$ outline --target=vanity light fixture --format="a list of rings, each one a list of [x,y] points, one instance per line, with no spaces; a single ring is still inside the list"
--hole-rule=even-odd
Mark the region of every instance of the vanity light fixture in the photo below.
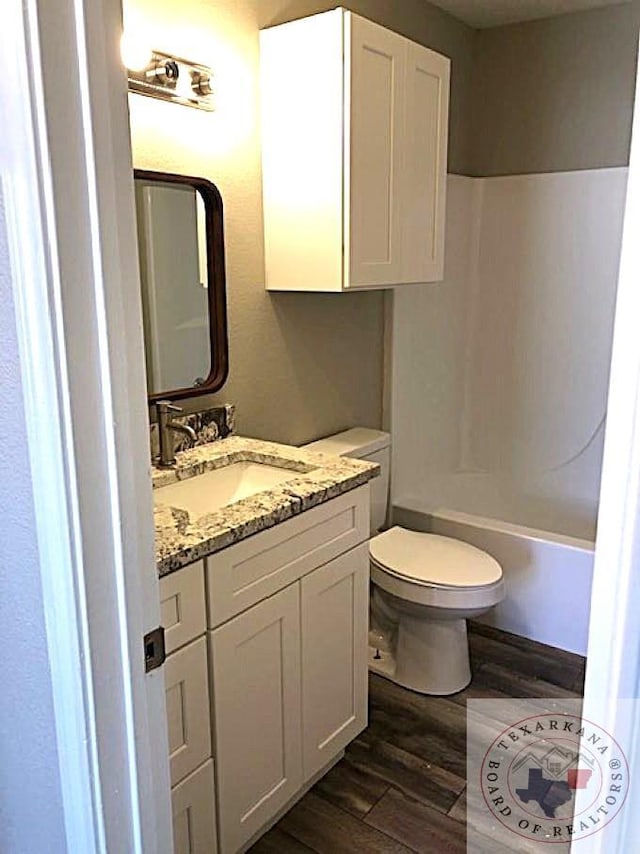
[[[162,99],[209,111],[214,111],[212,93],[212,71],[208,67],[155,50],[148,51],[143,57],[139,51],[135,59],[131,53],[128,42],[123,37],[122,48],[123,62],[127,68],[128,78],[128,87],[131,92]]]

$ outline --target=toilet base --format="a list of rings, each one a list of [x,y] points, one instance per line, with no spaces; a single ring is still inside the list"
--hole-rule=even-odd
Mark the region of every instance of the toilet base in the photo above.
[[[390,680],[395,681],[396,662],[393,653],[383,651],[369,645],[368,665],[369,670]]]
[[[369,647],[369,669],[405,688],[428,695],[443,696],[454,694],[464,689],[471,681],[466,619],[444,620],[426,620],[422,617],[417,619],[404,613],[399,622],[397,639],[394,652],[377,651],[374,647]]]

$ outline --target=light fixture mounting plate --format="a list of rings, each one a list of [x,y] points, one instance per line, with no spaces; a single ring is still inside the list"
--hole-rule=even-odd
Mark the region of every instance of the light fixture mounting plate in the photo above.
[[[140,70],[127,69],[129,91],[151,97],[157,98],[208,111],[214,111],[212,87],[212,72],[209,67],[159,51],[153,50],[147,65]]]

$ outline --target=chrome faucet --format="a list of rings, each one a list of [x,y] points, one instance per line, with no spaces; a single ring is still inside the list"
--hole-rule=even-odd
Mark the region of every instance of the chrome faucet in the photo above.
[[[186,435],[194,444],[197,438],[195,431],[189,426],[170,420],[170,413],[177,413],[182,412],[181,408],[167,401],[158,401],[156,405],[158,428],[159,454],[156,462],[159,467],[170,467],[176,463],[174,444],[172,433],[177,432]]]

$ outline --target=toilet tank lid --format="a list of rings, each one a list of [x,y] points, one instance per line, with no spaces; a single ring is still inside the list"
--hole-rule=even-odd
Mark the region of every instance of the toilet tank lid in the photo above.
[[[313,442],[303,446],[306,450],[340,456],[347,456],[355,458],[363,458],[390,446],[390,433],[368,428],[356,427],[328,437]]]

